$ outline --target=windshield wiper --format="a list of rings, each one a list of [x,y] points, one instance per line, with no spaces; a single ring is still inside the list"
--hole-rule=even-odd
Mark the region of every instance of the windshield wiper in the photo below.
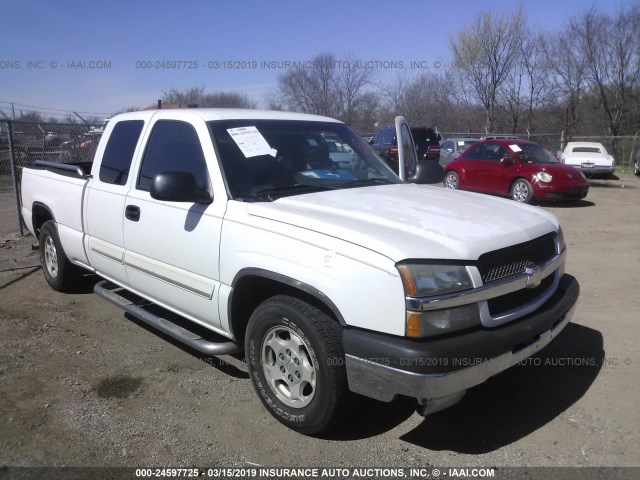
[[[396,184],[399,183],[389,179],[380,177],[375,177],[377,178],[359,179],[353,180],[336,184],[336,187],[347,187],[347,188],[360,186]]]
[[[272,201],[282,196],[293,195],[301,193],[310,193],[325,190],[330,190],[334,188],[322,185],[302,184],[295,184],[293,185],[282,185],[262,188],[252,192],[247,196],[252,197],[265,197],[269,200]]]

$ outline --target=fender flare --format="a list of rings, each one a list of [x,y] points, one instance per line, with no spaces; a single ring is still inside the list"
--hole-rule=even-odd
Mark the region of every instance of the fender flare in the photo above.
[[[227,309],[228,317],[232,318],[232,310],[234,302],[234,293],[239,282],[246,277],[257,277],[274,281],[303,292],[319,301],[329,309],[342,326],[346,326],[346,323],[337,306],[332,302],[328,296],[316,288],[303,282],[279,273],[264,269],[251,267],[246,267],[237,272],[231,284],[231,291],[229,298]]]

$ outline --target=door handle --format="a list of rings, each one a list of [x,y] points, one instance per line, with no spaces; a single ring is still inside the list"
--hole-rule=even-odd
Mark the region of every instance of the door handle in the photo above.
[[[138,206],[132,205],[127,205],[125,211],[125,217],[130,220],[135,222],[139,221],[140,217],[140,209]]]

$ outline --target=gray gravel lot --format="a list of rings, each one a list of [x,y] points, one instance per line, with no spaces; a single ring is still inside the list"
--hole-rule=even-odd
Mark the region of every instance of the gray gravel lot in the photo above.
[[[92,293],[60,294],[49,289],[40,270],[33,237],[0,236],[0,466],[321,466],[325,467],[416,466],[640,466],[640,363],[639,346],[640,278],[640,178],[622,173],[617,180],[595,180],[586,200],[577,205],[548,205],[541,207],[556,214],[562,222],[569,250],[567,270],[581,282],[581,296],[574,320],[541,354],[471,390],[457,406],[424,419],[414,412],[413,403],[401,400],[388,405],[364,400],[351,419],[337,432],[324,438],[309,438],[287,430],[266,412],[255,395],[240,357],[205,357],[150,331]]]

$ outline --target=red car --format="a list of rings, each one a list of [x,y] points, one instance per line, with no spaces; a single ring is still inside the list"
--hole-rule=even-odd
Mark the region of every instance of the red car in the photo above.
[[[514,139],[495,139],[478,143],[470,147],[457,159],[446,166],[443,183],[446,188],[461,189],[507,196],[519,202],[530,203],[534,200],[577,200],[585,198],[588,192],[589,184],[583,174],[575,168],[562,164],[549,152],[538,144],[524,140]]]

